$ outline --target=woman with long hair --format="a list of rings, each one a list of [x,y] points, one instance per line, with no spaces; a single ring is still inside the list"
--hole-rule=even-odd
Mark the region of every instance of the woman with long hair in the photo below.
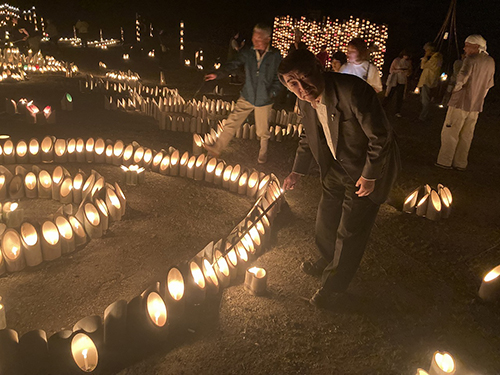
[[[347,54],[348,62],[341,67],[340,71],[341,73],[355,75],[363,79],[373,87],[377,93],[382,91],[383,89],[379,71],[376,66],[369,62],[370,57],[368,48],[365,42],[362,38],[354,38],[348,43],[347,50]]]

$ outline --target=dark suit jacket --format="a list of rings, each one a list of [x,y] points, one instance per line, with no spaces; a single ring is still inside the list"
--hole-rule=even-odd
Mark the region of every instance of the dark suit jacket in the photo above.
[[[375,190],[368,196],[374,203],[381,204],[386,200],[400,168],[399,152],[392,128],[379,101],[373,88],[360,78],[351,75],[329,72],[323,73],[325,81],[325,100],[327,108],[327,119],[337,160],[355,184],[360,176],[369,179],[376,179]],[[293,171],[302,174],[307,174],[313,156],[319,165],[323,179],[332,161],[331,153],[325,141],[320,138],[319,127],[321,127],[316,111],[308,102],[299,100],[299,105],[303,119],[304,132],[301,137],[294,162]]]

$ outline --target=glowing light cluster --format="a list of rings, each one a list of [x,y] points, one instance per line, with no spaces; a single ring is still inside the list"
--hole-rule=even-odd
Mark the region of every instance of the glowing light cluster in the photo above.
[[[280,50],[281,54],[285,56],[294,40],[294,30],[298,29],[303,33],[302,40],[307,45],[309,50],[315,54],[319,53],[321,46],[326,45],[330,56],[337,51],[347,52],[347,43],[354,38],[363,38],[368,45],[375,47],[371,55],[374,64],[380,69],[384,63],[384,55],[386,51],[386,43],[388,36],[388,30],[386,25],[378,25],[367,20],[351,17],[346,21],[332,20],[328,17],[324,22],[309,21],[304,16],[299,19],[295,19],[290,16],[283,16],[281,17],[275,17],[273,29],[273,38],[272,45]],[[331,66],[331,61],[327,61],[327,66]]]

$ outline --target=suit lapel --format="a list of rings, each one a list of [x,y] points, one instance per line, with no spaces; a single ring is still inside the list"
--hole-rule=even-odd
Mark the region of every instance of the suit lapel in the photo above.
[[[331,82],[326,82],[325,99],[327,110],[327,118],[333,145],[336,155],[338,155],[338,149],[337,151],[339,131],[340,115],[340,111],[338,107],[338,97],[335,83],[332,79]]]

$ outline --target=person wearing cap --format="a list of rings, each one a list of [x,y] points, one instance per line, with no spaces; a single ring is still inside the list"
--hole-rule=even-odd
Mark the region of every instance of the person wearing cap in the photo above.
[[[393,129],[373,88],[362,79],[353,75],[324,71],[320,63],[312,53],[306,50],[296,50],[283,59],[278,71],[281,82],[297,96],[304,129],[297,149],[292,171],[284,180],[283,187],[286,191],[295,187],[303,175],[307,174],[313,159],[319,164],[322,189],[322,196],[318,207],[315,238],[319,254],[315,260],[303,262],[300,268],[307,274],[322,277],[321,287],[309,301],[313,306],[322,308],[339,301],[346,291],[359,266],[380,206],[387,198],[400,168],[400,159]]]
[[[466,56],[457,77],[455,87],[448,103],[448,109],[441,133],[441,146],[438,156],[436,166],[446,169],[454,168],[461,171],[465,170],[468,164],[468,155],[479,113],[483,110],[484,100],[489,90],[494,84],[495,60],[486,53],[486,40],[480,35],[471,35],[465,41],[464,51]]]

